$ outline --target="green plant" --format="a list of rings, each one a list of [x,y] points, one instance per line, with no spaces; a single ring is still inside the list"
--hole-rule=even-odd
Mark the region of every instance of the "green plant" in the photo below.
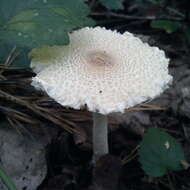
[[[0,170],[0,178],[5,185],[6,185],[9,190],[17,190],[16,186],[15,185],[10,178],[1,167]]]
[[[175,32],[181,28],[182,26],[182,24],[180,22],[168,20],[156,20],[151,22],[151,26],[152,28],[161,29],[165,30],[167,33],[171,33]]]
[[[101,3],[102,4],[109,9],[115,9],[113,10],[122,9],[124,8],[123,5],[124,0],[99,0]]]
[[[178,31],[181,31],[183,35],[183,38],[187,40],[190,44],[190,27],[179,21],[165,20],[155,20],[151,22],[151,27],[157,29],[163,30],[167,33],[171,34]]]
[[[86,6],[82,0],[71,0],[67,1],[57,0],[34,0],[28,1],[22,0],[18,1],[10,0],[1,0],[0,5],[0,12],[1,22],[0,29],[0,40],[16,45],[19,45],[27,47],[35,47],[45,45],[64,45],[69,43],[68,31],[69,33],[74,29],[82,27],[89,25],[93,25],[94,23],[91,19],[87,17],[89,13],[90,9]]]
[[[17,47],[17,52],[22,52],[25,58],[27,53],[27,49],[41,46],[46,45],[65,45],[69,43],[69,38],[68,33],[75,29],[94,25],[94,21],[88,17],[90,11],[89,7],[85,4],[83,0],[71,0],[67,1],[59,0],[32,0],[28,1],[24,0],[17,1],[13,0],[1,0],[0,3],[0,60],[4,61],[4,59],[14,46]],[[23,47],[26,52],[23,53]]]
[[[185,162],[185,158],[184,153],[180,144],[171,136],[167,133],[159,130],[160,129],[154,128],[150,128],[144,136],[139,152],[139,156],[140,156],[139,160],[145,173],[152,177],[159,177],[168,174],[168,172],[177,171],[183,169],[183,163]]]

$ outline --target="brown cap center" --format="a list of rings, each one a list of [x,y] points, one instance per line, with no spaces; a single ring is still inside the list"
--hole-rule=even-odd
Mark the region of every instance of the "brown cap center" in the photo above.
[[[88,53],[87,56],[87,62],[92,65],[97,66],[107,66],[112,65],[111,58],[106,52],[107,51],[92,51]]]

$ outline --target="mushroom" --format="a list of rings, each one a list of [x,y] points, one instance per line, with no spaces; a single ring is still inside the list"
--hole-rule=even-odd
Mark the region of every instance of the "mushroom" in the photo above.
[[[33,79],[32,85],[39,89],[43,90],[58,103],[64,106],[76,109],[79,109],[84,106],[93,113],[93,143],[94,159],[97,160],[102,156],[108,153],[108,122],[107,115],[114,112],[123,112],[127,109],[141,103],[154,98],[162,93],[172,83],[172,77],[168,73],[168,68],[169,60],[163,51],[156,47],[152,47],[142,41],[129,32],[123,34],[100,27],[91,28],[86,27],[70,33],[70,44],[67,46],[60,46],[44,47],[35,49],[29,54],[32,58],[32,66],[37,70],[37,74]]]

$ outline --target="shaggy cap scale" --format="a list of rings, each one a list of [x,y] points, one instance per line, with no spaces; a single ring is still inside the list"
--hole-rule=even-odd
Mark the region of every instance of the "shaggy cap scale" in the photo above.
[[[121,34],[115,31],[108,30],[99,27],[91,28],[86,27],[70,34],[70,44],[67,46],[58,47],[58,46],[34,49],[31,53],[32,58],[32,65],[36,67],[39,72],[36,77],[33,78],[33,84],[34,86],[43,90],[51,97],[63,106],[67,106],[72,108],[79,109],[86,104],[90,111],[99,112],[103,114],[107,114],[113,112],[123,112],[127,108],[135,106],[135,105],[154,98],[162,93],[172,81],[172,77],[168,73],[168,67],[169,59],[166,58],[164,52],[156,47],[152,47],[142,41],[128,32]]]

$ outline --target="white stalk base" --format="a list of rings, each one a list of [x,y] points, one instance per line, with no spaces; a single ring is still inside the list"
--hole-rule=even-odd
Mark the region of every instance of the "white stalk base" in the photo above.
[[[99,113],[93,113],[93,147],[94,155],[93,153],[94,158],[93,158],[95,162],[102,156],[107,154],[109,153],[108,142],[108,121],[107,116],[103,115]]]

